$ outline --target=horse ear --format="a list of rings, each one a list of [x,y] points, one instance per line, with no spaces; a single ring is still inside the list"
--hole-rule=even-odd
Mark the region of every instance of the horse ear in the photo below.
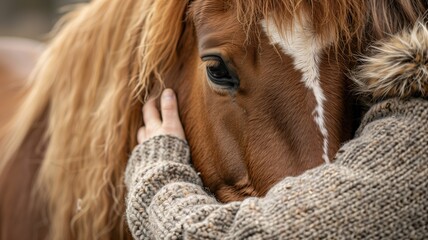
[[[418,21],[412,29],[393,36],[386,40],[380,42],[374,47],[372,47],[372,55],[362,59],[362,64],[357,67],[353,77],[355,81],[359,86],[360,92],[366,95],[373,100],[384,98],[397,97],[402,98],[415,97],[428,97],[428,30],[426,24]]]

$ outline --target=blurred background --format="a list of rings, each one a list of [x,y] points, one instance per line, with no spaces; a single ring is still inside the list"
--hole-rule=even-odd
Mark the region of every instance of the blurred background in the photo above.
[[[30,38],[42,41],[46,39],[46,35],[64,11],[64,6],[77,3],[86,2],[86,0],[0,0],[0,36],[14,36]]]

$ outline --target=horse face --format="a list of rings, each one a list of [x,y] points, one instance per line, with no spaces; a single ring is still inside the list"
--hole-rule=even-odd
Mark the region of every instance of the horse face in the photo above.
[[[295,176],[332,158],[342,141],[350,137],[351,131],[346,103],[346,83],[340,58],[328,56],[333,51],[326,47],[316,49],[309,43],[305,45],[314,36],[310,35],[307,39],[292,39],[283,45],[275,35],[275,29],[269,29],[263,22],[247,35],[234,12],[225,8],[223,1],[194,1],[190,14],[191,18],[182,37],[179,55],[182,65],[178,66],[169,73],[167,84],[174,88],[178,94],[181,115],[192,151],[192,159],[195,167],[200,172],[206,186],[222,201],[238,200],[250,196],[263,196],[271,186],[286,176]]]

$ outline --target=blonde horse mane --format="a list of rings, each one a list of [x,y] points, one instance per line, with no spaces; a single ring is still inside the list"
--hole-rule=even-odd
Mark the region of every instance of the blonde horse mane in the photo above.
[[[37,199],[46,204],[50,227],[49,239],[91,239],[124,238],[124,193],[123,175],[128,155],[136,144],[136,133],[142,122],[141,109],[142,104],[140,100],[146,96],[154,85],[163,86],[163,76],[177,61],[176,50],[183,28],[183,17],[190,0],[95,0],[89,4],[83,5],[66,16],[60,25],[60,30],[41,58],[30,81],[30,91],[22,106],[7,128],[8,132],[0,150],[3,154],[0,164],[0,171],[5,169],[24,141],[36,121],[47,111],[49,121],[45,137],[48,142],[47,148],[37,181],[35,190]],[[373,9],[365,3],[349,0],[325,1],[275,1],[237,0],[228,2],[236,8],[238,19],[248,31],[262,18],[272,16],[277,25],[290,24],[301,7],[312,10],[311,16],[318,21],[315,28],[321,36],[334,36],[338,46],[341,38],[348,42],[353,38],[363,38],[367,9]],[[376,21],[387,15],[378,14],[375,23],[384,24]],[[415,10],[411,5],[408,12]]]
[[[115,239],[124,237],[123,205],[124,193],[123,173],[129,153],[136,144],[136,133],[142,122],[140,97],[146,95],[156,81],[162,86],[162,76],[175,61],[175,51],[181,34],[183,13],[187,5],[187,1],[123,0],[97,0],[79,7],[64,18],[59,31],[39,61],[29,84],[30,92],[20,109],[7,128],[9,132],[3,145],[0,170],[5,168],[8,162],[19,149],[36,120],[47,110],[49,120],[46,135],[48,142],[47,149],[39,172],[35,190],[37,199],[48,205],[47,211],[50,227],[49,239],[106,239],[113,234]]]

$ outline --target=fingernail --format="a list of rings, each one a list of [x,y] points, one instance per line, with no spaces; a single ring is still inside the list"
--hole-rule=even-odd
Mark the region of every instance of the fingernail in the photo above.
[[[171,89],[168,89],[164,90],[164,91],[162,95],[162,98],[166,100],[172,100],[174,98],[174,94],[172,90]]]

